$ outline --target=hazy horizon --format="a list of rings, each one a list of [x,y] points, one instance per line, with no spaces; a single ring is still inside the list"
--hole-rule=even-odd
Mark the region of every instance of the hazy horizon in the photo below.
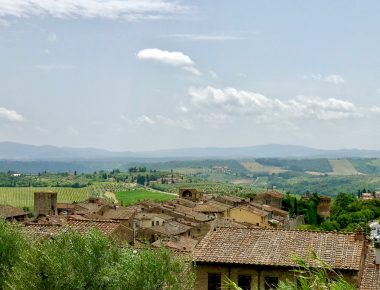
[[[21,0],[17,1],[0,1],[0,140],[30,144],[140,152],[153,150],[213,147],[242,147],[269,144],[290,144],[322,149],[360,149],[379,150],[380,132],[380,71],[378,54],[380,43],[377,29],[380,25],[379,1],[283,1],[219,1],[215,10],[216,1],[132,0],[94,0],[78,1],[75,5],[69,0]]]

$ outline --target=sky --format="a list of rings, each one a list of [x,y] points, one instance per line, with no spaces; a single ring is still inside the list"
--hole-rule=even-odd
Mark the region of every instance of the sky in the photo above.
[[[0,140],[40,145],[44,144],[75,147],[93,147],[119,151],[140,151],[172,148],[249,146],[263,144],[293,144],[325,149],[351,148],[380,149],[380,16],[380,2],[344,0],[286,1],[199,0],[185,1],[161,0],[0,0]]]

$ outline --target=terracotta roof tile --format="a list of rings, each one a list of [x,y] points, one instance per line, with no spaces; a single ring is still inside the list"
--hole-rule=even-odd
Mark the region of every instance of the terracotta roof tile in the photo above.
[[[103,234],[107,236],[111,235],[121,225],[119,222],[102,220],[84,220],[68,219],[65,224],[52,224],[30,223],[26,224],[24,229],[28,235],[34,235],[38,237],[49,235],[56,235],[69,229],[76,231],[80,233],[86,233],[93,229],[97,229]]]
[[[376,290],[380,289],[380,265],[376,265],[374,261],[375,261],[375,249],[372,247],[370,247],[366,258],[365,265],[360,285],[360,290]]]
[[[261,265],[284,266],[292,267],[297,266],[292,257],[297,255],[311,262],[309,258],[311,251],[315,251],[318,256],[336,269],[346,269],[359,270],[363,246],[363,242],[355,240],[355,234],[348,233],[298,231],[255,228],[244,229],[221,228],[214,231],[210,231],[195,249],[193,257],[195,262],[226,263],[252,265]]]
[[[28,213],[25,213],[22,209],[8,205],[0,205],[0,218],[5,218],[3,219],[26,215]]]
[[[236,207],[236,209],[240,209],[244,210],[249,211],[263,217],[268,216],[269,214],[268,212],[257,208],[249,205],[244,205]]]
[[[161,226],[154,226],[150,228],[152,231],[170,236],[173,236],[182,234],[188,231],[193,228],[191,226],[185,225],[176,221],[169,221],[165,223]]]
[[[120,206],[116,206],[113,208],[111,208],[105,211],[103,215],[103,217],[107,219],[124,220],[129,220],[133,215],[136,211],[135,209],[131,208],[124,207]]]

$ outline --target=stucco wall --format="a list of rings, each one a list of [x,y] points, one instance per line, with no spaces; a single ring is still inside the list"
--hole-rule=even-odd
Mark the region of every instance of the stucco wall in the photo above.
[[[220,273],[222,277],[222,289],[228,290],[227,286],[223,285],[223,279],[228,277],[237,284],[238,279],[238,275],[248,275],[252,277],[251,284],[251,289],[264,290],[265,288],[265,277],[278,277],[280,281],[287,281],[287,280],[295,282],[296,280],[295,274],[292,270],[292,268],[261,267],[250,266],[244,267],[233,266],[229,267],[225,266],[219,266],[196,264],[196,281],[195,290],[208,290],[208,273]],[[356,285],[357,281],[357,272],[353,271],[353,272],[348,271],[343,273],[344,278],[348,281],[353,285]]]

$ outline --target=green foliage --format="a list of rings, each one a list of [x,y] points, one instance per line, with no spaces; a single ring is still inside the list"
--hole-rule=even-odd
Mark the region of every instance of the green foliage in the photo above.
[[[115,194],[118,201],[124,203],[122,204],[126,206],[134,204],[144,200],[150,200],[159,202],[160,201],[168,201],[174,199],[176,196],[158,192],[156,192],[142,188],[134,188],[126,191],[116,192]]]
[[[331,209],[331,222],[336,226],[336,230],[350,231],[354,231],[359,224],[368,234],[369,229],[368,226],[368,222],[372,220],[380,218],[380,200],[376,199],[370,200],[362,200],[353,195],[345,193],[340,193],[335,200]]]
[[[88,198],[89,194],[87,188],[73,188],[67,187],[63,188],[59,187],[9,187],[11,188],[4,187],[0,187],[0,204],[6,204],[18,207],[27,207],[33,210],[34,200],[34,192],[41,191],[54,191],[58,193],[58,202],[75,202],[82,201]]]
[[[209,182],[205,181],[201,182],[193,182],[170,184],[155,184],[151,187],[162,191],[174,193],[178,193],[179,188],[194,188],[207,194],[233,195],[244,196],[254,195],[255,194],[266,191],[266,189],[260,188],[256,188],[255,186],[243,184],[239,185],[235,185],[230,183],[222,182]]]
[[[123,251],[119,262],[108,272],[108,287],[111,289],[120,289],[131,290],[140,289],[144,290],[155,289],[167,289],[180,290],[193,289],[193,285],[195,278],[194,274],[191,270],[191,265],[186,263],[180,258],[174,258],[172,254],[167,250],[162,249],[158,250],[147,249],[138,251],[128,248]]]
[[[261,159],[256,159],[256,163],[257,162],[263,165],[280,167],[289,170],[299,172],[311,171],[320,172],[331,172],[332,170],[331,166],[328,159],[289,159],[267,158],[259,158]]]
[[[22,258],[21,253],[26,249],[28,244],[26,240],[16,228],[16,227],[5,222],[4,220],[0,219],[0,289],[3,289],[5,279],[14,266],[20,262]]]
[[[343,276],[339,273],[333,270],[330,265],[329,265],[318,257],[317,257],[315,253],[311,253],[311,263],[307,263],[304,259],[296,256],[294,259],[300,267],[294,270],[296,276],[299,281],[280,281],[279,285],[278,290],[322,290],[326,289],[333,290],[353,290],[356,288],[352,286],[348,282],[344,280]]]
[[[156,249],[146,248],[137,250],[127,247],[120,247],[114,242],[109,240],[96,231],[83,235],[69,231],[54,237],[41,240],[31,240],[27,242],[21,233],[11,225],[0,222],[0,289],[51,289],[55,290],[64,289],[89,289],[118,290],[124,289],[128,290],[141,289],[147,290],[170,289],[192,289],[195,277],[191,264],[176,256],[166,249]]]

